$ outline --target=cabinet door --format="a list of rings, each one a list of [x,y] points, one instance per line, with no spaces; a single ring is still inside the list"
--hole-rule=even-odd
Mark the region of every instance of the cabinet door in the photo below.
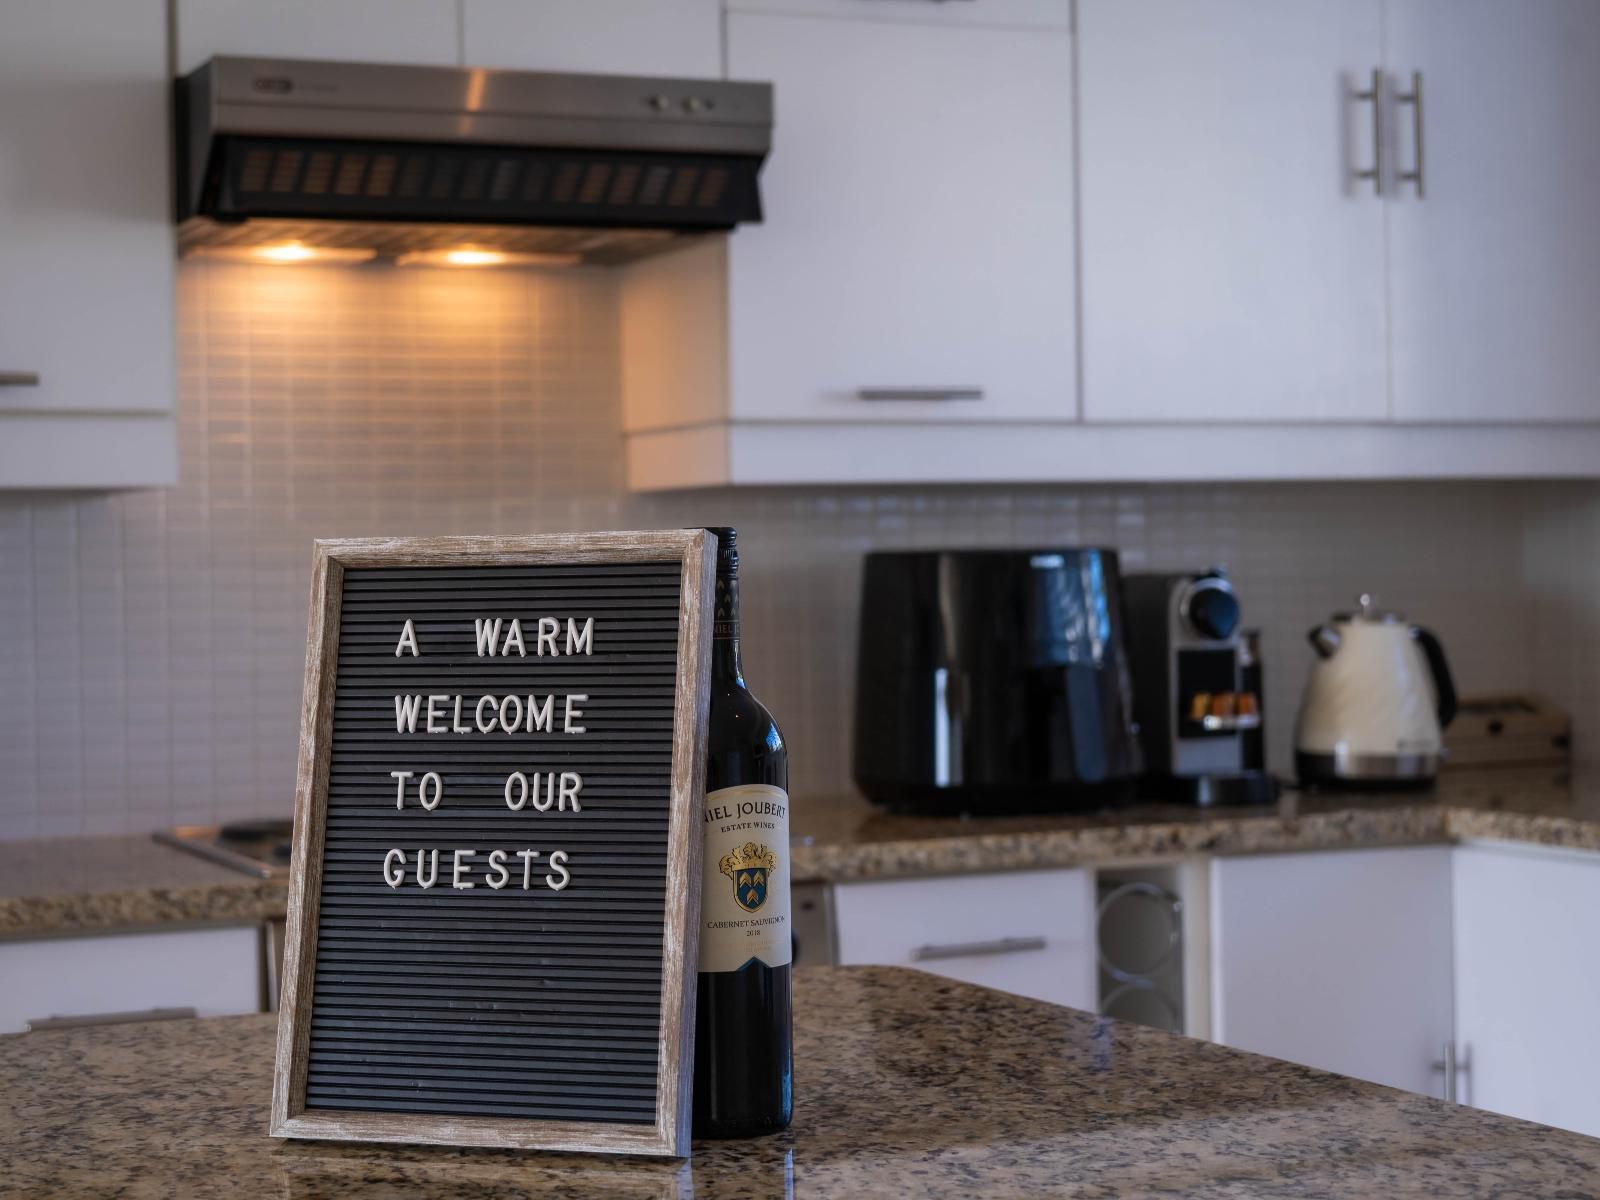
[[[1381,59],[1381,0],[1079,0],[1080,176],[1082,224],[1084,411],[1088,421],[1283,422],[1386,419],[1383,203],[1354,173],[1373,164],[1373,103],[1356,99]]]
[[[853,421],[1033,419],[1071,420],[1075,415],[1070,34],[948,25],[734,13],[728,15],[729,77],[774,82],[777,114],[773,153],[763,172],[765,223],[738,229],[729,244],[731,407],[735,419]]]
[[[463,0],[464,61],[472,67],[704,78],[720,78],[722,73],[720,0],[518,0]]]
[[[907,965],[968,982],[1088,1010],[1096,1009],[1093,878],[1086,870],[1059,870],[839,884],[834,895],[839,961],[843,964]]]
[[[175,473],[174,390],[174,246],[170,207],[165,9],[160,0],[126,0],[122,3],[67,0],[45,4],[0,0],[0,339],[0,486],[116,486],[171,482]]]
[[[155,1008],[194,1008],[200,1017],[255,1012],[261,1008],[260,935],[256,926],[6,942],[0,942],[0,1034],[24,1032],[30,1021],[46,1018],[141,1012]]]
[[[1467,845],[1455,850],[1456,1012],[1460,1060],[1465,1065],[1459,1095],[1475,1106],[1600,1137],[1600,1033],[1595,1026],[1600,1007],[1600,954],[1596,953],[1595,919],[1600,910],[1600,856],[1514,847]]]
[[[1452,1035],[1451,850],[1442,846],[1217,859],[1212,867],[1213,1011],[1216,1039],[1224,1044],[1412,1091],[1443,1095],[1443,1076],[1434,1069]]]
[[[178,72],[190,72],[214,55],[253,56],[458,66],[461,62],[460,21],[456,0],[251,0],[176,0]]]
[[[922,23],[952,23],[1001,26],[1068,29],[1071,21],[1071,0],[971,0],[957,4],[944,3],[939,0],[875,0],[870,15],[873,20],[899,20]],[[863,12],[862,0],[726,0],[729,10],[790,13],[860,19]]]
[[[1422,74],[1422,106],[1395,105],[1395,167],[1410,172],[1417,162],[1416,125],[1423,132],[1423,190],[1397,180],[1390,210],[1394,412],[1407,421],[1600,421],[1600,340],[1594,327],[1600,308],[1600,240],[1595,234],[1600,195],[1600,9],[1594,0],[1389,0],[1389,61],[1394,90],[1409,93],[1414,70]]]

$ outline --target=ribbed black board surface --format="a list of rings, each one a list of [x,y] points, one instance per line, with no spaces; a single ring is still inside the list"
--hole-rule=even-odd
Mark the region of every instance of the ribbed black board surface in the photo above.
[[[306,1108],[648,1123],[655,1120],[667,847],[681,567],[675,563],[523,567],[351,568],[344,577],[306,1093]],[[468,724],[479,695],[554,696],[554,733],[424,734],[396,733],[395,695],[461,695]],[[508,809],[504,781],[515,772],[579,772],[581,813]],[[474,619],[521,619],[528,657],[478,657]],[[440,773],[445,793],[433,812],[417,804],[414,778],[399,810],[391,770]],[[594,618],[593,655],[565,655],[567,618]],[[560,621],[562,657],[535,656],[539,617]],[[540,884],[553,849],[567,850],[571,883],[558,892]],[[426,891],[416,884],[416,852],[439,850],[438,883]],[[507,850],[512,882],[498,891],[487,887],[487,855]],[[392,847],[407,854],[405,882],[396,890],[383,880],[384,857]],[[455,850],[474,849],[470,891],[450,886]],[[563,697],[582,693],[582,735],[562,733]],[[421,657],[394,654],[406,619],[414,621]],[[523,890],[523,848],[537,849],[530,890]]]

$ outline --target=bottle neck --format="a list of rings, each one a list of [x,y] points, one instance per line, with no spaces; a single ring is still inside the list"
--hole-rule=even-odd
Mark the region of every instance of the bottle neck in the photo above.
[[[713,643],[711,669],[713,680],[743,684],[740,643],[739,585],[737,574],[726,574],[719,572],[715,582]]]

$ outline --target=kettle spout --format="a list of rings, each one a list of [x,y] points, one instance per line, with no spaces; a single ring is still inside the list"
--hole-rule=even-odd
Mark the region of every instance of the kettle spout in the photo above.
[[[1319,625],[1308,632],[1308,640],[1319,657],[1323,659],[1331,658],[1343,642],[1337,630],[1328,625]]]

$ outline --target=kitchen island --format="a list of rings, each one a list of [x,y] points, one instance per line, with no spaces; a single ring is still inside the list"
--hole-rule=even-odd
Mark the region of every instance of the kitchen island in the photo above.
[[[696,1143],[690,1160],[679,1162],[275,1140],[265,1134],[276,1020],[268,1015],[82,1029],[0,1038],[0,1195],[56,1198],[275,1195],[343,1200],[365,1197],[805,1197],[1029,1195],[1238,1197],[1588,1196],[1600,1189],[1600,1141],[916,972],[890,968],[810,968],[795,973],[797,1100],[791,1131],[765,1140]]]

